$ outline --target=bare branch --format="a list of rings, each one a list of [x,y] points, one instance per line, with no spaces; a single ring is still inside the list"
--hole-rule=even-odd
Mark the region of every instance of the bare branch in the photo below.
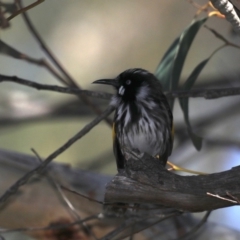
[[[4,17],[4,13],[2,9],[1,2],[0,3],[0,27],[4,29],[9,27],[10,25],[5,16]]]
[[[238,198],[234,196],[229,192],[227,190],[226,194],[227,192],[227,196],[231,197],[233,199],[240,205],[240,201],[239,198]]]
[[[206,99],[214,99],[222,97],[239,95],[240,93],[240,87],[230,87],[226,88],[208,89],[195,89],[188,91],[182,91],[167,92],[166,95],[167,97],[176,98],[176,97],[181,98],[185,98],[190,97],[194,98],[198,97],[202,97]]]
[[[92,237],[96,240],[97,240],[96,236],[95,235],[91,229],[85,222],[81,222],[81,218],[78,213],[77,211],[71,202],[64,193],[61,188],[61,187],[50,174],[47,174],[47,178],[49,179],[50,183],[52,183],[56,189],[59,194],[60,194],[61,198],[66,205],[66,206],[70,213],[72,213],[74,220],[79,222],[79,226],[83,228],[86,232],[90,233]],[[36,149],[31,149],[32,151],[36,156],[39,160],[41,162],[43,162],[40,156],[35,150]],[[50,170],[53,171],[55,170]]]
[[[67,83],[65,79],[55,70],[47,60],[43,59],[39,59],[33,58],[24,53],[21,52],[11,46],[0,40],[0,51],[1,53],[12,57],[18,59],[25,61],[29,63],[34,64],[41,67],[45,67],[49,72],[61,82],[66,85],[67,85]]]
[[[229,46],[240,49],[240,46],[229,41],[222,35],[214,29],[209,27],[206,25],[203,26],[207,29],[211,32],[211,33],[215,35],[215,37],[219,39],[225,43],[226,44],[222,46],[224,47],[225,46]]]
[[[188,232],[179,238],[178,239],[178,240],[189,239],[194,239],[193,236],[197,231],[198,230],[207,222],[209,215],[210,217],[211,211],[207,211],[206,213],[199,223],[195,226]]]
[[[145,230],[145,229],[158,223],[166,220],[173,217],[181,215],[182,214],[178,211],[174,211],[176,212],[166,214],[162,214],[159,216],[154,216],[148,217],[150,216],[140,217],[130,217],[128,218],[117,228],[102,238],[100,239],[103,240],[110,240],[115,238],[113,237],[115,237],[120,234],[128,228],[129,228],[137,224],[144,222],[144,224],[141,224],[143,227],[133,232],[135,233]],[[132,234],[131,230],[128,234],[128,232],[124,232],[124,234],[117,237],[119,240],[131,235]],[[152,221],[148,224],[147,225],[147,221],[148,219]]]
[[[5,203],[8,198],[17,192],[20,187],[21,186],[27,183],[30,178],[34,175],[38,173],[39,174],[46,168],[49,163],[67,149],[74,143],[81,138],[86,134],[103,119],[113,112],[114,108],[110,106],[103,113],[88,124],[80,131],[74,136],[70,139],[62,146],[47,157],[44,162],[32,170],[28,172],[11,186],[0,198],[0,204],[1,204]]]
[[[133,154],[129,153],[130,158],[126,162],[126,171],[115,176],[112,181],[108,184],[105,196],[105,203],[142,203],[156,204],[181,210],[193,212],[212,210],[229,206],[238,205],[237,201],[224,201],[215,197],[207,196],[207,192],[224,197],[227,197],[227,191],[232,193],[238,199],[240,195],[240,186],[236,183],[240,181],[239,170],[240,167],[235,167],[228,171],[206,175],[192,176],[180,176],[166,170],[157,160],[146,155],[142,158],[136,158]]]
[[[43,40],[40,35],[35,28],[29,18],[26,12],[23,12],[22,14],[25,22],[30,31],[40,46],[50,59],[55,65],[62,73],[66,78],[68,82],[67,86],[74,87],[80,89],[81,89],[76,82],[64,68],[57,59]],[[86,104],[98,115],[102,114],[102,112],[95,104],[91,102],[87,96],[83,95],[79,95],[79,98]],[[112,121],[108,118],[105,119],[105,120],[108,124],[112,126]],[[22,8],[23,10],[22,2],[21,0],[18,0],[18,4],[21,10]]]
[[[47,170],[47,177],[50,183],[52,183],[61,197],[61,198],[65,204],[65,205],[70,212],[73,216],[75,221],[78,221],[80,226],[84,228],[87,232],[91,234],[95,240],[97,239],[95,235],[87,225],[86,223],[82,223],[81,220],[81,218],[71,202],[64,193],[61,188],[61,187],[50,174],[49,175]],[[31,149],[32,151],[36,156],[40,163],[44,162],[43,161],[39,154],[37,153],[35,149]],[[51,169],[51,171],[55,171],[53,170]]]
[[[2,75],[0,73],[0,82],[9,81],[7,82],[12,82],[34,88],[38,90],[44,90],[69,94],[81,95],[81,94],[93,97],[96,97],[104,99],[110,99],[112,95],[108,93],[104,93],[91,91],[85,90],[81,90],[77,88],[73,87],[69,87],[69,88],[52,85],[41,84],[14,76],[10,76]]]
[[[9,76],[0,74],[0,82],[12,82],[34,88],[38,90],[44,90],[64,93],[68,94],[83,95],[105,99],[109,100],[112,96],[112,94],[107,93],[90,91],[86,90],[81,90],[77,88],[73,87],[71,87],[67,88],[54,85],[51,85],[41,84],[14,76]],[[165,95],[169,98],[186,98],[190,97],[194,98],[198,97],[202,97],[206,99],[214,99],[222,97],[239,95],[240,93],[240,87],[229,87],[229,88],[207,89],[203,89],[183,90],[179,90],[172,92],[165,92]]]
[[[96,200],[92,198],[82,194],[74,190],[68,188],[62,185],[60,187],[65,190],[80,196],[90,201],[92,201],[103,205],[104,203],[104,202]]]
[[[19,10],[15,12],[10,16],[6,19],[9,21],[20,14],[29,10],[32,8],[33,8],[45,1],[46,0],[37,0],[37,1]]]
[[[220,199],[224,201],[226,201],[236,204],[237,204],[239,203],[235,200],[230,199],[225,197],[223,197],[217,194],[213,194],[209,192],[206,193],[206,194],[213,197]]]

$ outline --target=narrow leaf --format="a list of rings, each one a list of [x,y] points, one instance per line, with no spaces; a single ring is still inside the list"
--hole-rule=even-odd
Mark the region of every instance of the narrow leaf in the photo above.
[[[170,87],[170,81],[172,73],[172,70],[174,59],[177,53],[179,41],[179,36],[172,44],[167,51],[163,57],[157,68],[155,75],[158,78],[162,85],[164,91],[169,91]]]
[[[183,99],[179,99],[180,105],[184,114],[184,118],[186,123],[189,135],[190,136],[193,143],[197,150],[200,150],[202,146],[202,138],[194,134],[192,131],[191,125],[189,119],[189,99],[187,98],[181,98]],[[196,67],[190,75],[184,84],[182,88],[182,90],[190,90],[194,84],[198,77],[201,72],[210,59],[212,57],[209,57],[196,66]]]
[[[199,20],[194,20],[186,30],[181,34],[179,42],[179,46],[178,50],[174,63],[172,71],[171,88],[170,90],[176,90],[178,87],[178,85],[185,60],[191,45],[196,35],[203,24],[205,23],[208,18],[203,18]]]
[[[201,26],[205,23],[208,18],[207,17],[199,20],[194,20],[182,33],[172,44],[165,54],[163,58],[159,64],[156,71],[156,76],[163,85],[163,90],[166,91],[177,90],[179,82],[184,63],[189,50],[192,43]],[[168,101],[172,110],[173,109],[174,99]]]

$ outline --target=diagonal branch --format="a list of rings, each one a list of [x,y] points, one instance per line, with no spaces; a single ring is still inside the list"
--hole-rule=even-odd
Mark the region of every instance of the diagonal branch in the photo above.
[[[66,78],[68,82],[68,86],[73,87],[80,89],[81,89],[76,82],[64,68],[57,59],[43,40],[40,35],[35,28],[29,18],[26,12],[23,12],[22,14],[25,22],[30,31],[35,38],[38,43],[46,54],[55,65],[62,73]],[[91,102],[87,96],[83,95],[79,95],[79,98],[86,104],[98,115],[100,115],[102,112],[95,104]],[[18,4],[21,10],[22,8],[23,10],[22,2],[21,0],[18,0]],[[106,118],[105,121],[110,125],[112,125],[112,121],[108,118]]]
[[[12,14],[12,15],[7,18],[8,22],[9,21],[20,14],[29,10],[32,8],[33,8],[45,1],[46,0],[37,0],[37,1],[25,7],[20,9],[21,10],[18,10]]]
[[[66,150],[73,144],[78,140],[84,136],[86,134],[103,119],[113,112],[114,108],[112,107],[108,107],[103,113],[88,124],[80,131],[63,145],[47,157],[44,162],[43,162],[35,168],[27,173],[13,184],[0,198],[0,204],[1,204],[5,203],[8,198],[17,192],[20,187],[28,182],[28,181],[33,175],[37,174],[41,174],[46,167],[47,167],[50,162]]]

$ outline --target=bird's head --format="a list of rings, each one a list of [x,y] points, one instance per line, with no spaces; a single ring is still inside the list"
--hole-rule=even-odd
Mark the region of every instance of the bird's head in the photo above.
[[[138,101],[142,101],[147,99],[156,90],[156,82],[158,82],[155,76],[149,72],[145,70],[137,68],[133,69],[129,69],[123,72],[114,79],[101,79],[93,82],[93,83],[111,85],[117,90],[116,95],[117,99],[120,99],[125,102]],[[159,85],[157,83],[157,87],[159,91],[159,88],[160,82]]]

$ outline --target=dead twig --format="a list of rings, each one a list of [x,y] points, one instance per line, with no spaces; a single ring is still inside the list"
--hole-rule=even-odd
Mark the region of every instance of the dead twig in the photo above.
[[[213,194],[209,192],[206,193],[206,194],[213,197],[226,201],[237,204],[239,204],[236,200],[228,199],[230,198],[223,197],[217,194]]]
[[[0,198],[0,204],[1,204],[5,203],[8,198],[17,192],[20,187],[21,186],[27,183],[30,178],[34,175],[37,174],[41,174],[42,172],[47,166],[50,162],[62,153],[78,140],[84,136],[86,134],[103,119],[113,112],[114,108],[110,106],[103,113],[88,124],[80,131],[74,136],[71,138],[63,145],[47,157],[44,162],[43,162],[38,166],[32,170],[28,172],[22,177],[13,184]]]
[[[29,18],[26,12],[23,12],[22,14],[25,22],[30,31],[40,46],[47,55],[49,58],[55,65],[65,77],[68,83],[66,84],[70,87],[74,87],[80,89],[81,89],[79,85],[76,82],[64,68],[57,59],[43,40],[40,35],[35,28]],[[79,95],[79,98],[86,104],[98,115],[102,114],[102,112],[95,104],[91,102],[87,96],[83,95]],[[112,121],[108,118],[106,118],[105,120],[111,127],[112,125]],[[22,8],[23,10],[22,2],[21,0],[18,0],[18,4],[21,10]]]
[[[12,15],[7,18],[8,22],[9,21],[20,14],[25,12],[35,7],[45,1],[46,0],[37,0],[37,1],[25,7],[20,9],[21,10],[18,10],[12,14]]]

